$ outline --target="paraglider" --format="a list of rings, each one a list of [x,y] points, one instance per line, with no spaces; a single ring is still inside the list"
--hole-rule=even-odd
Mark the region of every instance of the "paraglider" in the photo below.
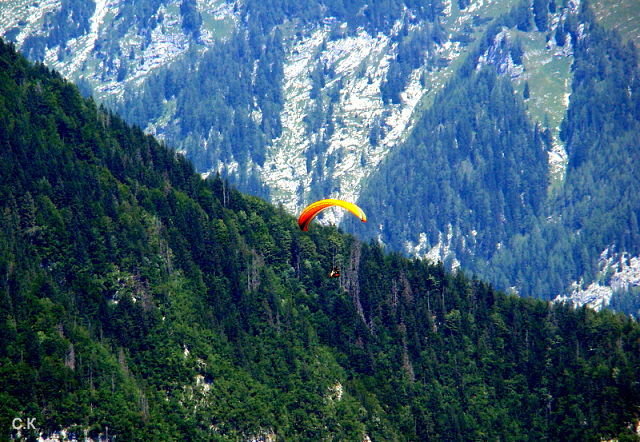
[[[298,224],[301,230],[307,231],[310,223],[320,212],[330,207],[335,206],[341,207],[349,211],[356,216],[363,222],[367,221],[366,215],[362,209],[355,204],[341,200],[335,199],[324,199],[315,202],[306,207],[301,213],[298,219]]]
[[[338,266],[334,265],[329,273],[329,278],[336,278],[340,277],[340,271]]]
[[[298,225],[302,231],[307,231],[312,220],[322,211],[330,207],[336,206],[344,208],[359,218],[363,222],[367,221],[366,215],[362,209],[356,205],[342,200],[334,199],[325,199],[315,202],[306,207],[301,213],[298,219]],[[341,274],[339,268],[335,263],[335,250],[334,252],[334,262],[331,270],[328,274],[329,278],[339,278]]]

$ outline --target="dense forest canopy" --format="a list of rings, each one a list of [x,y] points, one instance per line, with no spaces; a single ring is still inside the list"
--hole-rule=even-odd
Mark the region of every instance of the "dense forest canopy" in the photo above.
[[[394,25],[401,21],[406,26],[426,20],[432,22],[442,13],[443,7],[440,0],[420,1],[365,1],[291,2],[254,0],[241,3],[235,10],[244,24],[229,37],[200,53],[194,44],[189,55],[148,77],[144,84],[127,89],[124,99],[114,103],[115,108],[127,120],[143,127],[152,121],[157,121],[165,111],[163,103],[175,99],[175,112],[180,118],[163,128],[163,136],[176,147],[183,149],[198,171],[219,170],[233,183],[251,194],[267,197],[269,191],[260,180],[258,169],[264,165],[267,146],[282,133],[281,114],[283,110],[283,68],[287,47],[283,39],[293,40],[309,31],[287,32],[287,26],[292,22],[303,28],[311,28],[328,17],[348,27],[339,34],[354,34],[361,28],[375,36],[378,32],[389,33]],[[405,84],[409,73],[404,63],[394,63],[394,69],[385,85],[385,95],[395,99]],[[252,112],[260,112],[259,122],[252,116]],[[160,2],[149,7],[159,9]]]
[[[203,181],[184,158],[80,94],[77,89],[41,64],[30,64],[9,45],[0,43],[0,433],[11,437],[14,417],[34,418],[38,431],[47,434],[61,430],[93,437],[108,434],[122,440],[233,440],[254,438],[374,440],[565,439],[575,440],[632,439],[640,414],[640,326],[625,316],[504,295],[478,280],[444,272],[444,266],[387,253],[374,243],[362,243],[336,229],[315,225],[301,233],[291,215],[259,199],[241,194],[219,178]],[[325,275],[334,260],[342,266],[342,278],[332,280]]]
[[[444,260],[446,269],[458,267],[510,292],[547,299],[593,286],[599,302],[627,313],[640,315],[640,207],[637,171],[640,104],[636,24],[637,1],[509,0],[494,1],[334,0],[288,1],[151,0],[103,2],[61,0],[40,5],[27,2],[0,2],[0,32],[32,60],[44,61],[75,80],[86,97],[94,87],[97,99],[126,120],[163,140],[168,146],[184,154],[198,172],[221,175],[241,191],[282,203],[291,213],[314,200],[332,196],[354,200],[379,217],[364,228],[347,221],[340,227],[363,238],[380,240],[391,250]]]
[[[556,26],[555,38],[560,46],[571,41],[573,55],[571,93],[558,137],[567,152],[566,175],[557,189],[548,193],[550,178],[547,157],[554,141],[549,128],[533,123],[527,109],[528,83],[520,94],[500,65],[481,63],[488,51],[502,49],[507,59],[515,62],[523,56],[512,56],[518,44],[496,39],[508,31],[517,32],[534,25],[542,26],[529,9],[516,8],[493,22],[484,38],[419,120],[407,140],[392,153],[369,179],[359,201],[365,210],[384,214],[384,222],[368,226],[367,237],[380,239],[392,249],[407,250],[406,244],[415,245],[423,233],[427,250],[435,246],[449,248],[448,260],[504,289],[511,288],[523,295],[551,299],[568,290],[573,281],[607,283],[598,272],[603,253],[625,253],[635,256],[640,252],[640,206],[638,181],[630,171],[637,169],[640,156],[635,141],[640,133],[640,96],[637,92],[640,78],[637,49],[632,42],[623,43],[618,35],[599,26],[587,3],[583,3],[578,14],[566,14]],[[637,315],[640,306],[635,286],[615,294],[612,306]],[[360,227],[348,225],[350,232]]]

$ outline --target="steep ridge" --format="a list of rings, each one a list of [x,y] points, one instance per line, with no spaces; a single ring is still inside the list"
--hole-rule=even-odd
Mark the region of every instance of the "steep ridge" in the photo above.
[[[115,437],[119,440],[220,440],[293,439],[400,440],[509,438],[594,440],[633,437],[640,414],[640,326],[625,316],[507,296],[478,281],[445,272],[443,266],[384,253],[378,245],[361,243],[333,228],[314,227],[302,233],[291,216],[261,200],[241,194],[216,177],[205,182],[182,157],[79,94],[78,90],[41,64],[31,65],[10,46],[0,42],[0,415],[0,430],[8,437],[13,418],[34,419],[36,430],[22,429],[19,436]],[[334,260],[343,267],[340,280],[325,277]]]
[[[638,309],[637,290],[638,272],[632,263],[637,255],[637,221],[639,206],[631,171],[637,159],[637,150],[628,141],[638,135],[636,84],[640,73],[636,49],[597,24],[587,4],[555,11],[560,19],[547,25],[553,38],[546,46],[547,67],[556,69],[573,59],[570,101],[547,106],[550,114],[540,113],[540,107],[548,99],[532,92],[546,68],[532,73],[526,57],[540,56],[527,52],[528,43],[521,40],[520,29],[533,26],[535,15],[522,22],[517,8],[493,24],[485,40],[421,119],[411,135],[371,178],[359,202],[385,214],[385,222],[369,226],[368,235],[411,254],[443,260],[484,277],[499,287],[552,300],[557,294],[576,293],[562,298],[599,307],[607,306],[613,294],[623,297],[626,312],[636,314]],[[610,285],[613,269],[605,276],[599,262],[602,256],[620,262],[615,287]],[[532,127],[528,120],[543,117],[546,122]]]
[[[134,5],[113,0],[89,6],[72,0],[48,3],[36,14],[31,3],[9,2],[0,4],[0,29],[27,53],[79,81],[85,93],[93,89],[98,99],[116,109],[128,121],[159,137],[185,155],[204,175],[220,173],[244,191],[263,196],[293,212],[314,199],[331,196],[352,200],[390,190],[375,176],[416,128],[416,124],[441,96],[445,84],[456,76],[469,53],[478,58],[478,66],[491,65],[514,83],[514,91],[528,95],[524,110],[546,136],[546,159],[528,158],[528,175],[550,176],[547,185],[551,194],[563,186],[568,156],[558,130],[568,105],[573,49],[571,34],[563,33],[564,23],[577,13],[579,2],[571,1],[541,9],[511,1],[352,2],[347,9],[339,2],[308,2],[305,8],[281,2],[141,1]],[[508,217],[496,224],[484,209],[473,215],[472,223],[466,208],[456,205],[449,215],[462,221],[429,218],[432,226],[377,224],[371,235],[398,249],[429,258],[447,260],[476,272],[485,264],[469,265],[470,260],[485,261],[497,248],[508,243],[514,232],[523,233],[526,224]],[[489,36],[487,29],[504,14],[511,16],[511,26]],[[505,279],[481,273],[504,286],[527,292],[512,274]],[[530,207],[521,207],[517,197],[509,199],[502,211],[531,212]],[[542,187],[525,188],[532,180],[523,178],[520,192],[538,196]],[[319,222],[340,223],[341,212],[328,212]],[[528,152],[539,152],[531,135],[519,141],[528,142]],[[412,187],[409,183],[399,179],[395,186]],[[474,53],[489,38],[482,54]],[[396,219],[411,219],[404,211]],[[498,144],[510,142],[507,135]],[[420,176],[422,182],[434,177]]]
[[[563,290],[572,282],[575,294],[590,286],[601,293],[629,298],[637,288],[638,271],[631,264],[640,251],[637,222],[640,206],[637,196],[637,182],[628,171],[634,170],[639,159],[633,140],[640,132],[638,109],[640,97],[636,92],[640,74],[637,50],[631,42],[622,43],[618,35],[599,26],[594,19],[590,9],[584,9],[581,20],[567,24],[566,28],[575,44],[574,78],[571,99],[566,117],[562,124],[560,135],[567,147],[568,163],[564,188],[550,201],[545,220],[541,220],[539,229],[522,238],[521,246],[516,248],[506,247],[499,255],[513,254],[517,263],[529,262],[532,255],[539,255],[532,248],[543,250],[544,264],[538,266],[544,273],[533,278],[534,268],[522,267],[525,293],[545,292],[550,296]],[[612,284],[611,271],[606,275],[598,275],[604,257],[621,263],[617,268],[626,283]],[[607,299],[596,296],[594,304],[607,305]],[[636,314],[639,300],[635,296],[634,306],[626,311]],[[498,260],[494,262],[499,266],[506,261]]]
[[[579,192],[570,162],[576,153],[563,135],[561,125],[575,125],[580,117],[589,122],[594,111],[620,115],[612,107],[595,106],[591,112],[571,113],[574,100],[581,100],[575,76],[579,63],[604,63],[593,57],[576,60],[581,45],[592,44],[600,23],[621,32],[605,37],[614,48],[620,38],[637,44],[638,24],[637,1],[536,0],[530,3],[513,0],[352,1],[306,2],[304,7],[281,1],[158,0],[85,2],[76,0],[30,2],[14,0],[0,3],[0,32],[33,59],[41,60],[78,82],[85,96],[93,91],[97,99],[185,155],[204,176],[219,173],[240,189],[282,205],[292,214],[315,198],[334,196],[364,202],[379,194],[387,197],[392,186],[400,193],[399,201],[373,203],[373,207],[403,209],[392,222],[374,222],[366,233],[396,250],[462,267],[514,292],[546,298],[558,296],[601,308],[611,303],[630,306],[623,311],[634,314],[640,309],[636,294],[640,276],[632,262],[639,257],[626,231],[635,229],[635,199],[625,201],[631,210],[612,210],[624,221],[600,223],[603,227],[589,231],[596,237],[577,236],[584,218],[561,224],[560,231],[550,225],[567,218],[558,205],[580,206],[582,214],[599,212],[603,205]],[[408,177],[396,172],[408,166],[393,162],[412,159],[405,147],[424,135],[422,125],[430,112],[442,111],[446,83],[458,81],[465,63],[475,64],[473,69],[494,68],[500,78],[509,80],[532,127],[530,136],[520,137],[516,155],[527,167],[500,186],[500,193],[518,188],[521,196],[493,202],[459,194],[462,175],[482,195],[497,189],[485,171],[472,177],[479,158],[468,158],[458,173],[443,176],[431,166]],[[431,200],[419,191],[436,183],[445,190],[451,188],[459,195],[442,200],[447,207],[413,211],[408,208]],[[609,170],[625,171],[624,164],[606,164],[594,159],[603,169],[581,169],[580,178],[596,182],[612,175]],[[625,184],[616,177],[603,185],[585,186],[598,194],[606,187],[610,198],[622,201]],[[620,263],[617,270],[626,282],[613,285],[598,261],[603,254]],[[508,125],[489,138],[477,137],[503,147],[515,140]],[[340,224],[341,212],[327,212],[319,222]],[[557,236],[570,239],[572,246],[558,246]],[[441,159],[456,154],[439,148]],[[549,197],[540,203],[543,186]],[[624,54],[624,59],[633,64],[635,57]],[[522,158],[520,148],[532,155]],[[513,117],[521,122],[520,110]]]
[[[0,3],[0,34],[15,42],[25,54],[56,69],[126,117],[187,155],[201,173],[222,173],[246,191],[265,196],[293,210],[315,196],[339,192],[352,199],[358,198],[364,179],[411,129],[414,111],[423,101],[432,99],[466,53],[468,44],[480,34],[492,17],[514,4],[514,0],[480,1],[461,9],[459,2],[437,1],[352,2],[347,9],[339,2],[307,2],[305,9],[277,2],[228,3],[219,1],[145,0],[134,4],[113,0],[90,3],[68,0],[43,4],[14,1]],[[273,47],[273,54],[264,54],[267,47]],[[282,171],[296,165],[289,173]]]

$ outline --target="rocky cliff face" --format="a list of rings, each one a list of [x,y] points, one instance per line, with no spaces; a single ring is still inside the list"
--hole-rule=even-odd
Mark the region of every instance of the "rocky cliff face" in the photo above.
[[[482,34],[491,18],[515,4],[515,0],[474,1],[462,11],[457,2],[444,2],[437,16],[437,24],[418,18],[408,8],[383,33],[366,30],[329,16],[316,23],[298,23],[295,17],[279,27],[285,35],[284,71],[281,82],[283,102],[279,117],[283,132],[268,140],[264,165],[254,160],[241,165],[236,160],[213,155],[198,165],[202,173],[221,171],[234,175],[240,167],[254,168],[270,191],[273,200],[294,211],[315,196],[324,195],[356,200],[366,178],[408,133],[416,116],[441,89],[469,49],[469,43]],[[11,1],[1,3],[0,33],[33,58],[41,60],[93,93],[101,101],[114,104],[123,102],[126,91],[142,88],[150,77],[186,59],[195,59],[232,36],[237,38],[248,20],[238,3],[211,0],[194,2],[192,12],[186,6],[189,2],[174,0],[152,2],[146,7],[137,8],[119,0],[99,0],[81,15],[74,1],[48,1],[43,2]],[[135,121],[187,154],[207,148],[213,141],[207,128],[190,132],[190,138],[169,129],[183,118],[173,96],[158,98],[154,104],[162,109],[147,121]],[[404,44],[419,35],[430,42],[410,56],[418,58],[401,76],[393,92],[397,97],[390,101],[384,97],[385,84],[390,83],[389,72],[407,60],[399,60]],[[239,109],[260,125],[263,111],[258,103],[250,109]]]
[[[139,86],[153,72],[164,68],[187,53],[188,49],[193,46],[202,51],[228,36],[237,24],[238,18],[233,11],[233,5],[223,1],[209,0],[194,2],[202,21],[196,33],[188,27],[188,16],[181,5],[186,2],[175,0],[156,2],[149,7],[139,10],[128,2],[120,0],[99,0],[87,3],[87,13],[79,15],[80,2],[60,0],[48,0],[36,2],[19,0],[0,3],[0,33],[6,39],[14,41],[19,48],[33,59],[40,60],[72,80],[87,84],[99,100],[114,101],[121,99],[125,88]]]
[[[463,10],[457,1],[444,1],[437,16],[437,36],[434,23],[417,19],[409,8],[383,32],[374,33],[329,16],[316,23],[298,23],[295,17],[280,27],[287,37],[281,85],[283,104],[278,116],[283,131],[267,141],[266,158],[261,166],[255,160],[244,163],[213,153],[197,165],[202,173],[219,172],[237,174],[240,167],[254,168],[270,192],[272,199],[294,212],[315,196],[337,196],[356,201],[367,177],[410,131],[417,115],[428,106],[493,18],[517,4],[516,0],[471,1]],[[185,1],[179,0],[156,1],[137,8],[121,0],[101,0],[83,7],[70,0],[18,1],[1,2],[0,33],[33,58],[41,60],[95,95],[97,99],[112,105],[123,102],[126,90],[138,90],[154,75],[185,59],[197,59],[210,49],[230,38],[237,38],[247,21],[239,3],[216,0]],[[569,83],[570,48],[560,52],[552,47],[539,48],[543,33],[523,31],[520,36],[504,31],[480,62],[495,65],[518,84],[531,81],[531,111],[542,124],[544,115],[555,133],[566,108]],[[156,98],[154,105],[161,109],[149,119],[136,122],[186,154],[213,148],[215,135],[204,128],[179,134],[169,128],[183,119],[174,96]],[[418,60],[403,73],[394,101],[384,98],[385,87],[404,56],[403,44],[423,34],[429,43],[410,55]],[[549,155],[558,176],[562,175],[566,156],[559,141],[555,140],[556,149]],[[560,85],[553,90],[537,83],[538,77],[548,76],[547,63],[554,65],[560,75],[553,77]],[[258,102],[251,109],[238,109],[260,125],[263,112]],[[521,59],[514,61],[511,50],[513,41],[518,41]],[[564,8],[553,16],[552,23],[572,9]]]

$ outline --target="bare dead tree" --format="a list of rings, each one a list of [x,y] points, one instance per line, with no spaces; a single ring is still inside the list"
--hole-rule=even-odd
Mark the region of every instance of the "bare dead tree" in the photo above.
[[[74,346],[71,342],[65,355],[64,365],[72,370],[75,370],[76,364],[76,359]]]
[[[365,318],[364,311],[360,299],[360,291],[359,276],[358,278],[361,255],[361,244],[358,242],[354,242],[351,248],[349,263],[345,272],[344,273],[344,284],[343,286],[351,296],[354,305],[358,314],[368,328],[369,326]]]
[[[247,291],[253,291],[257,290],[261,283],[260,276],[260,270],[264,265],[264,258],[254,250],[252,248],[248,272],[247,281]]]

